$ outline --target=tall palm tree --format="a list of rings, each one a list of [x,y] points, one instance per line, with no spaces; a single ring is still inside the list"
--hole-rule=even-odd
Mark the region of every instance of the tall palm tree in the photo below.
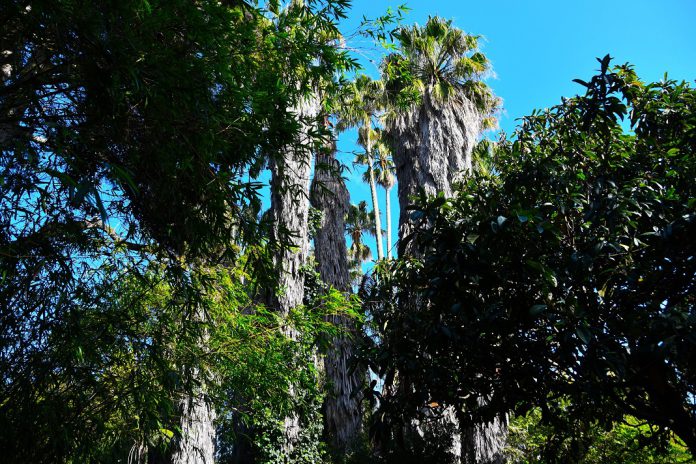
[[[361,201],[357,205],[351,204],[345,218],[345,232],[351,239],[351,244],[348,250],[349,265],[351,269],[351,280],[354,281],[361,275],[361,264],[373,257],[370,249],[363,241],[363,234],[366,233],[375,236],[375,227],[374,214],[368,211],[366,201]]]
[[[289,68],[287,77],[297,91],[286,104],[285,112],[297,123],[289,132],[286,146],[268,161],[271,174],[270,189],[271,206],[268,212],[270,222],[269,243],[273,245],[272,258],[276,279],[274,283],[275,287],[266,289],[266,305],[283,317],[287,317],[292,309],[302,304],[304,296],[305,278],[302,268],[306,263],[309,251],[309,184],[312,157],[317,144],[321,105],[319,92],[324,83],[303,74],[303,70]],[[285,457],[292,454],[300,438],[301,428],[299,415],[292,411],[283,419],[283,438],[280,451]],[[306,11],[301,0],[291,0],[284,10],[280,12],[276,20],[279,27],[291,32],[298,25],[290,19]],[[299,338],[296,329],[288,325],[283,328],[284,335],[293,340]],[[291,397],[297,394],[297,386],[290,384],[288,390]]]
[[[383,245],[381,237],[381,222],[377,191],[373,168],[374,159],[372,151],[375,138],[373,127],[373,118],[376,117],[382,105],[383,87],[381,81],[376,81],[365,75],[360,75],[347,87],[345,96],[342,100],[339,108],[337,130],[344,130],[351,127],[358,127],[358,142],[365,150],[364,157],[359,159],[363,160],[367,168],[367,180],[370,188],[374,213],[374,220],[375,234],[377,245],[378,259],[384,259]]]
[[[398,50],[383,61],[382,71],[386,79],[385,89],[392,109],[386,115],[386,132],[393,151],[401,210],[399,224],[399,237],[403,254],[414,256],[419,254],[405,238],[413,232],[413,226],[406,206],[421,189],[428,195],[442,194],[452,196],[453,184],[472,170],[472,151],[483,129],[492,124],[499,101],[482,80],[491,70],[487,59],[478,49],[478,36],[469,35],[454,27],[450,21],[437,17],[430,17],[425,25],[402,28],[397,34]],[[493,422],[460,429],[460,437],[453,436],[452,449],[464,463],[483,462],[502,462],[503,449],[506,432],[505,418],[496,418]],[[460,411],[450,408],[443,419],[452,423],[462,423]]]
[[[283,317],[287,317],[291,310],[303,303],[305,276],[301,269],[306,264],[309,251],[308,235],[309,231],[309,183],[312,149],[316,127],[312,122],[319,115],[319,101],[316,95],[310,95],[296,102],[289,112],[294,113],[300,121],[300,127],[295,140],[287,146],[286,150],[270,161],[271,179],[270,187],[271,207],[269,211],[271,223],[270,242],[277,245],[273,252],[273,262],[277,279],[276,283],[277,287],[268,292],[266,304]],[[292,453],[299,439],[301,430],[300,420],[296,413],[291,413],[284,419],[282,453],[287,456]],[[288,326],[283,330],[287,337],[294,340],[298,335],[295,329]],[[290,394],[295,395],[295,386],[290,384]]]
[[[349,194],[342,176],[342,166],[336,158],[336,140],[332,137],[316,155],[315,171],[311,189],[311,201],[313,206],[322,213],[321,223],[314,237],[315,256],[319,273],[323,282],[346,294],[350,292],[351,280],[345,233],[345,222],[349,207]],[[355,348],[351,334],[357,330],[355,321],[343,316],[329,316],[330,322],[348,331],[335,336],[324,354],[323,365],[327,380],[328,391],[323,406],[325,433],[329,440],[333,451],[341,455],[346,455],[357,443],[362,424],[361,397],[355,393],[360,389],[362,377],[360,369],[350,369]]]
[[[451,197],[453,183],[472,168],[471,153],[482,130],[493,123],[493,115],[499,104],[489,88],[482,80],[490,71],[489,61],[478,49],[478,36],[469,35],[451,25],[451,21],[432,16],[425,25],[402,28],[398,33],[398,51],[388,56],[381,66],[386,79],[386,93],[392,109],[385,117],[387,135],[391,143],[398,182],[398,197],[402,206],[399,223],[401,239],[410,232],[409,216],[405,207],[421,187],[430,196],[441,192]]]
[[[392,232],[391,209],[391,190],[395,184],[394,167],[390,149],[385,141],[381,130],[377,129],[379,136],[374,151],[375,159],[373,168],[376,181],[385,191],[386,237],[387,246],[386,257],[391,258],[393,253],[392,248]]]

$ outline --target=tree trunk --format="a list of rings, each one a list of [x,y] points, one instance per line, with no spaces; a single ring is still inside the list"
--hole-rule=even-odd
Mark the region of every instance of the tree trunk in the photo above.
[[[320,104],[315,96],[299,102],[295,112],[302,123],[295,142],[279,158],[272,161],[271,166],[272,175],[271,184],[271,220],[272,226],[270,242],[278,246],[274,258],[274,264],[277,274],[276,290],[269,295],[267,301],[269,307],[277,311],[284,317],[295,307],[302,304],[304,293],[304,276],[302,269],[306,262],[308,249],[309,180],[312,148],[314,141],[310,134],[314,130]],[[295,413],[284,419],[284,456],[290,456],[298,440],[300,432],[299,418]],[[285,328],[285,335],[292,339],[298,338],[293,328]],[[290,394],[295,395],[294,387],[290,386]]]
[[[350,290],[350,280],[345,233],[345,216],[349,208],[349,194],[341,175],[339,162],[335,159],[335,144],[333,141],[324,151],[318,154],[312,188],[312,205],[322,213],[322,222],[314,240],[317,265],[323,282],[347,294]],[[331,446],[335,452],[344,455],[356,444],[361,428],[361,417],[360,398],[354,394],[360,387],[361,381],[360,369],[355,369],[350,373],[350,364],[354,351],[354,346],[351,334],[357,330],[353,321],[342,316],[333,316],[330,321],[346,332],[334,338],[324,357],[324,368],[328,386],[328,394],[323,406],[325,431]]]
[[[495,418],[492,422],[469,427],[462,428],[461,447],[461,458],[463,464],[504,464],[506,461],[504,453],[505,443],[507,435],[507,416],[501,416]]]
[[[216,433],[215,424],[216,414],[212,404],[207,398],[206,375],[197,367],[185,367],[183,371],[185,375],[189,377],[189,383],[192,387],[192,392],[179,401],[180,418],[179,423],[181,434],[167,461],[170,464],[214,464]],[[199,307],[194,314],[195,322],[204,322],[206,318],[205,311]],[[208,334],[205,330],[199,340],[200,346],[207,346],[209,339]]]
[[[412,199],[422,188],[428,196],[442,193],[446,198],[453,195],[453,184],[464,177],[471,170],[473,149],[482,129],[481,117],[471,102],[463,98],[451,104],[437,104],[428,93],[425,93],[422,105],[409,112],[400,115],[387,126],[387,134],[392,143],[398,188],[398,197],[400,204],[399,233],[399,255],[404,256],[416,256],[420,254],[408,239],[413,231],[413,224],[407,206],[412,203]],[[503,416],[488,424],[482,424],[470,429],[460,429],[459,437],[453,436],[452,450],[462,449],[462,462],[469,463],[501,462],[504,444],[507,433],[506,421]],[[443,419],[458,424],[457,414],[448,410]]]
[[[426,94],[420,107],[399,116],[387,126],[387,134],[392,143],[398,188],[398,197],[400,205],[399,230],[400,242],[412,232],[410,214],[405,208],[412,203],[411,198],[422,189],[429,195],[436,195],[441,192],[447,197],[451,197],[453,183],[463,178],[471,169],[471,155],[477,139],[481,131],[481,117],[470,102],[464,102],[454,106],[438,105]],[[408,254],[412,254],[411,250],[403,250]]]
[[[387,243],[387,248],[386,252],[387,258],[392,258],[393,254],[392,245],[392,231],[391,208],[391,201],[390,197],[391,193],[391,187],[385,189],[385,205],[386,225],[387,229],[386,230],[387,235],[386,239]]]
[[[374,161],[372,155],[371,149],[372,151],[370,136],[371,128],[368,128],[368,132],[366,144],[366,151],[368,166],[369,183],[372,199],[375,223],[375,235],[377,246],[378,259],[384,259],[384,254],[382,238],[381,219],[376,184],[373,166]]]
[[[171,464],[214,464],[215,436],[214,420],[216,416],[212,406],[206,400],[202,392],[196,395],[185,398],[180,405],[182,417],[181,422],[181,438],[171,459]]]

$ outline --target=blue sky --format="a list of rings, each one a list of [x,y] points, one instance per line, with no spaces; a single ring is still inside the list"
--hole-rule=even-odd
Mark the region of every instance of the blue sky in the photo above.
[[[406,3],[411,9],[404,22],[424,24],[429,15],[438,15],[453,20],[454,25],[469,33],[484,36],[483,51],[492,62],[495,76],[487,82],[503,100],[504,110],[500,118],[500,127],[510,134],[514,128],[516,119],[528,114],[534,109],[552,106],[560,102],[561,97],[575,95],[581,88],[571,81],[576,78],[585,79],[592,76],[598,65],[595,59],[610,53],[616,63],[631,62],[643,81],[658,81],[668,72],[670,78],[693,82],[696,77],[696,0],[573,0],[504,0],[476,1],[454,0],[411,0]],[[345,33],[357,26],[362,16],[374,17],[404,2],[383,0],[353,0],[353,7],[342,27]],[[376,67],[368,60],[379,60],[379,51],[369,51],[370,45],[366,40],[354,40],[350,45],[358,49],[366,72],[376,77]],[[360,172],[348,176],[352,203],[365,200],[370,204],[369,188],[362,182]],[[352,159],[351,151],[360,149],[354,144],[355,132],[347,132],[340,137],[339,146],[342,161],[350,163]],[[394,224],[398,223],[398,205],[395,189],[392,194]],[[384,197],[380,192],[380,203],[384,206]]]

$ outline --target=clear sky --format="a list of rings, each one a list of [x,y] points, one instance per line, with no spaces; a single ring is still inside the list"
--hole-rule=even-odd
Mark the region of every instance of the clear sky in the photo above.
[[[562,96],[573,96],[582,89],[571,80],[577,78],[588,79],[599,66],[595,59],[610,53],[616,63],[631,62],[643,81],[658,81],[668,72],[670,78],[693,82],[696,78],[696,0],[491,0],[487,1],[449,0],[411,0],[406,3],[411,9],[404,22],[424,24],[429,15],[438,15],[453,20],[454,25],[469,33],[484,36],[483,51],[492,62],[495,74],[488,83],[503,100],[504,110],[500,118],[500,127],[510,134],[514,128],[516,119],[528,114],[535,108],[549,107],[559,103]],[[396,7],[404,1],[374,0],[354,0],[350,18],[342,25],[345,33],[358,25],[362,16],[373,17],[383,14],[389,6]],[[349,176],[352,203],[364,200],[370,202],[369,189],[360,179],[360,172]],[[350,163],[352,151],[360,149],[354,145],[355,133],[347,132],[341,136],[339,143],[342,161]],[[349,44],[364,52],[363,61],[369,74],[376,76],[376,68],[367,59],[378,60],[378,52],[369,51],[365,40]],[[398,206],[395,188],[392,193],[394,224],[398,224]],[[384,197],[380,192],[380,203],[384,206]]]

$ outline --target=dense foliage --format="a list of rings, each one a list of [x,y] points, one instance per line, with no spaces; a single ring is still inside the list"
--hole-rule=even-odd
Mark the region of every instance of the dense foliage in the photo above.
[[[584,83],[586,94],[525,118],[514,137],[474,147],[484,129],[493,127],[500,102],[484,82],[492,70],[475,37],[436,16],[422,26],[402,26],[405,5],[362,23],[355,36],[373,39],[388,51],[381,64],[382,81],[357,73],[359,67],[337,25],[350,8],[350,0],[37,0],[0,0],[0,459],[4,462],[81,462],[178,463],[465,462],[466,443],[488,440],[500,458],[507,414],[513,412],[506,454],[513,462],[685,461],[696,448],[694,283],[696,91],[682,82],[641,83],[629,65],[609,69],[609,58],[602,59],[600,74]],[[372,196],[372,211],[364,200],[351,206],[335,134],[355,127]],[[400,203],[400,259],[392,259],[390,188],[397,186]],[[387,250],[383,250],[378,184],[385,190]],[[377,261],[372,280],[365,278],[364,263]],[[376,239],[376,256],[364,241],[366,233]],[[363,283],[363,301],[354,294]]]
[[[139,451],[155,456],[180,437],[178,401],[207,384],[224,420],[227,405],[238,419],[247,409],[229,403],[229,391],[215,399],[217,386],[244,396],[278,418],[287,410],[287,384],[312,374],[312,362],[276,375],[276,366],[295,360],[288,353],[309,349],[279,337],[281,327],[296,323],[279,319],[256,304],[257,276],[238,275],[241,265],[252,271],[269,246],[258,223],[260,185],[252,181],[268,159],[281,151],[303,124],[288,108],[319,79],[330,83],[339,70],[352,66],[351,60],[331,42],[346,1],[310,1],[285,10],[275,1],[262,8],[247,2],[176,1],[24,2],[7,0],[1,4],[0,173],[0,414],[3,460],[24,462],[138,459]],[[317,325],[299,326],[311,347]],[[273,281],[272,276],[263,275],[259,286]],[[312,317],[321,323],[322,312],[315,310]]]
[[[586,94],[525,118],[512,141],[502,140],[493,154],[493,174],[479,174],[459,186],[454,199],[421,197],[410,216],[419,224],[410,239],[422,254],[422,259],[406,259],[383,267],[369,296],[379,340],[371,357],[389,389],[396,379],[410,384],[397,397],[381,403],[386,417],[407,417],[448,404],[461,408],[473,423],[512,409],[520,414],[538,405],[544,423],[554,427],[555,437],[578,438],[586,426],[609,427],[628,413],[652,425],[649,436],[665,439],[672,430],[694,451],[696,444],[695,366],[696,340],[696,315],[694,307],[696,219],[693,181],[696,176],[696,91],[685,84],[669,80],[644,85],[628,65],[609,69],[609,56],[600,61],[602,71],[588,82],[577,81],[586,88]],[[418,303],[413,311],[400,311],[401,294]],[[561,459],[553,449],[556,442],[549,439],[547,460]]]
[[[587,464],[619,463],[626,464],[672,464],[693,462],[692,456],[680,440],[673,439],[665,443],[665,447],[645,446],[643,438],[651,433],[648,425],[628,415],[622,421],[617,423],[609,430],[599,427],[586,427],[583,432],[581,441],[570,439],[563,440],[555,446],[556,456],[568,462],[581,462]],[[524,416],[513,418],[510,423],[507,450],[509,462],[517,464],[527,464],[547,462],[548,449],[547,444],[549,440],[558,440],[554,435],[554,429],[542,421],[541,410],[537,408],[532,410]]]

